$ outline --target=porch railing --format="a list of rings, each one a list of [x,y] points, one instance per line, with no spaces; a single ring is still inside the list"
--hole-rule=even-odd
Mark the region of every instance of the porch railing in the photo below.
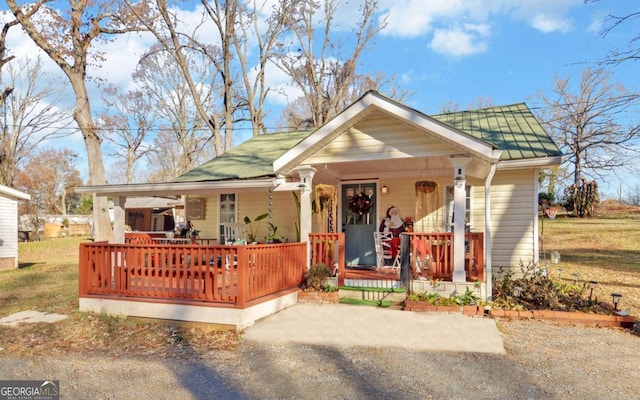
[[[413,271],[417,271],[418,267],[423,270],[423,274],[436,279],[451,280],[453,276],[453,268],[454,234],[450,232],[442,233],[407,233],[410,237],[411,265]],[[483,233],[475,233],[465,233],[465,268],[467,281],[484,281],[484,258]]]
[[[167,244],[112,244],[105,242],[80,244],[79,297],[104,296],[111,297],[155,299],[179,302],[192,302],[220,304],[241,308],[251,305],[270,295],[297,287],[303,282],[306,263],[307,243],[292,243],[231,246],[208,246],[188,244],[173,245]]]
[[[323,263],[329,267],[338,277],[338,286],[343,286],[345,277],[345,237],[344,233],[310,233],[309,237],[311,248],[311,265],[319,263]]]

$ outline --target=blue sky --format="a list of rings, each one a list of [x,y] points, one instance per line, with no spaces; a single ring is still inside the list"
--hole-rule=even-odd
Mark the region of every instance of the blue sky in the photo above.
[[[540,91],[550,96],[556,75],[562,78],[573,77],[576,83],[582,70],[614,49],[624,47],[629,39],[639,31],[633,24],[623,25],[604,39],[598,35],[604,18],[609,14],[624,15],[640,10],[640,2],[632,0],[602,0],[586,4],[581,0],[380,0],[380,17],[387,15],[388,26],[378,35],[369,51],[362,56],[358,72],[381,71],[390,76],[395,74],[399,87],[414,92],[406,104],[428,114],[438,113],[445,104],[456,104],[463,109],[480,97],[498,105],[525,102],[532,108],[540,104],[533,96]],[[130,35],[119,39],[108,47],[109,56],[100,71],[90,71],[96,75],[103,75],[106,70],[111,81],[125,87],[129,84],[129,76],[137,60],[150,41]],[[613,77],[629,89],[640,92],[638,62],[622,64],[613,70]],[[10,34],[9,46],[17,56],[38,53],[18,29]],[[361,0],[349,0],[338,12],[337,22],[347,31],[358,11],[357,6]],[[600,185],[602,191],[616,197],[620,182],[616,177]],[[270,104],[277,115],[284,99],[273,96]],[[283,84],[281,75],[272,77],[273,85]],[[73,139],[83,151],[82,140],[79,136]],[[59,74],[56,67],[51,65],[47,68],[54,74]],[[196,16],[184,13],[185,20]],[[3,3],[0,10],[7,9]]]

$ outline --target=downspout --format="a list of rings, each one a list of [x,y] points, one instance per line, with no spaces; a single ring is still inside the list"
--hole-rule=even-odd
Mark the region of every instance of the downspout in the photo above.
[[[492,301],[492,263],[491,242],[492,244],[491,235],[492,230],[491,227],[491,189],[492,181],[496,172],[497,164],[501,154],[501,151],[497,152],[494,152],[494,156],[489,168],[489,172],[485,180],[485,232],[484,236],[485,256],[485,269],[486,291],[486,301]]]

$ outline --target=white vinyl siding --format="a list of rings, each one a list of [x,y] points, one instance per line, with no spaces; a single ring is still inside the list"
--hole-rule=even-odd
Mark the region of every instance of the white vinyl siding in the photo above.
[[[14,199],[5,197],[0,195],[0,258],[5,260],[0,264],[14,266],[18,256],[18,237],[17,214],[17,201]]]
[[[421,132],[384,115],[369,117],[335,139],[322,149],[307,159],[305,163],[316,164],[314,163],[351,162],[357,160],[386,160],[394,158],[423,157],[451,154],[453,148],[442,142],[428,136]]]
[[[492,241],[493,245],[492,252],[492,263],[494,268],[505,267],[518,268],[521,262],[527,265],[536,258],[534,254],[536,235],[534,231],[534,211],[536,202],[535,183],[536,177],[533,170],[526,171],[510,171],[500,172],[495,175],[491,191],[491,215]]]

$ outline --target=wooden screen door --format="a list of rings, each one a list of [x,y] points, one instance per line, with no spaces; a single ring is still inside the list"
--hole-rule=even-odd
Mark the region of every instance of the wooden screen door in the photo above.
[[[376,258],[373,233],[377,228],[376,199],[376,183],[358,183],[356,184],[344,184],[342,187],[342,229],[345,234],[345,248],[346,264],[352,266],[376,266]]]

